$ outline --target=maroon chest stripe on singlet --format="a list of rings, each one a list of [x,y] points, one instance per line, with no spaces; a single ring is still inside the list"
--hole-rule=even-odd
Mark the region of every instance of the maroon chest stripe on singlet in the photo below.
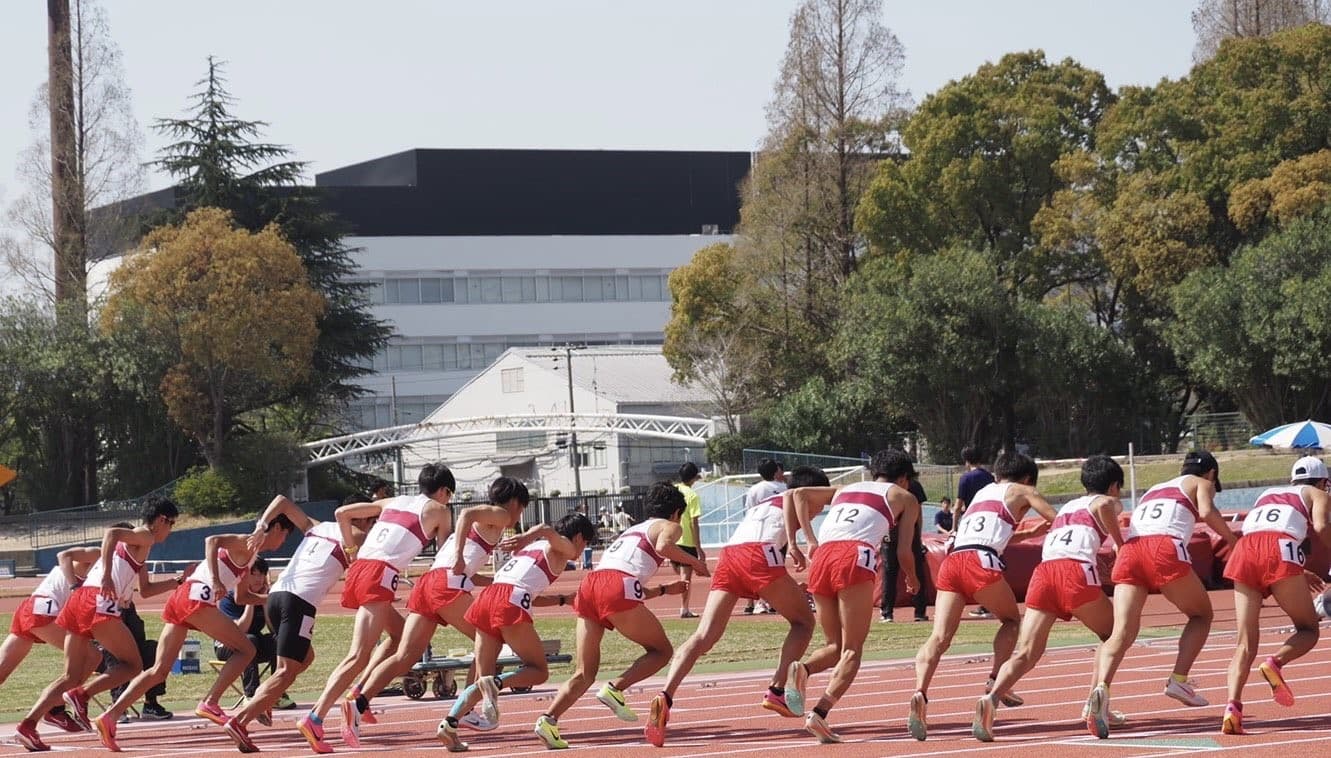
[[[406,529],[423,544],[427,541],[420,518],[416,513],[394,509],[384,509],[378,517],[379,521],[398,525]]]
[[[123,543],[117,543],[115,553],[116,557],[123,559],[136,573],[143,567],[143,563],[135,560],[128,547]]]
[[[467,537],[467,539],[482,547],[484,551],[487,555],[491,554],[496,546],[496,544],[487,542],[473,523]]]
[[[344,569],[350,566],[350,562],[341,544],[338,540],[333,539],[320,535],[311,533],[307,533],[305,537],[329,542],[333,544],[332,555]]]
[[[542,570],[552,583],[558,576],[550,570],[547,557],[545,552],[541,550],[523,550],[516,553],[516,556],[532,557],[536,566]]]
[[[837,493],[830,506],[834,507],[845,504],[859,505],[868,507],[880,513],[887,521],[890,526],[895,525],[895,521],[890,508],[884,496],[876,493],[863,491],[843,491]]]

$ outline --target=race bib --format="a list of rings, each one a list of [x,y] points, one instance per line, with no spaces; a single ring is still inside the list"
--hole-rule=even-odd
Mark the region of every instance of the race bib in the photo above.
[[[311,639],[314,627],[315,620],[315,616],[303,616],[299,628],[299,636],[306,639]]]
[[[1306,555],[1301,543],[1291,539],[1280,539],[1278,542],[1281,559],[1286,562],[1292,563],[1299,566],[1305,565],[1306,559]]]
[[[474,589],[474,583],[470,576],[460,576],[451,572],[448,573],[447,585],[451,589],[466,591],[470,591]]]
[[[782,566],[784,563],[784,557],[776,547],[770,543],[766,543],[762,545],[762,552],[766,562],[767,566],[773,568]]]
[[[1176,553],[1178,560],[1191,564],[1190,555],[1185,544],[1182,540],[1175,538],[1170,538],[1176,549]]]
[[[993,553],[985,551],[975,551],[982,567],[989,570],[1004,571],[1006,567],[1002,559],[997,555]]]
[[[112,597],[107,597],[99,595],[96,600],[95,610],[98,614],[118,617],[121,615],[119,606],[116,598]]]
[[[1086,583],[1088,587],[1097,587],[1102,585],[1098,572],[1098,568],[1095,564],[1085,563],[1081,563]]]
[[[188,595],[189,599],[206,603],[216,603],[217,599],[213,597],[213,591],[211,586],[201,582],[190,582]]]
[[[530,612],[532,605],[532,597],[530,593],[519,588],[514,588],[510,595],[509,599],[510,603],[524,610]]]
[[[294,561],[300,564],[315,567],[322,566],[332,554],[336,544],[328,540],[310,538]]]
[[[633,577],[625,577],[623,580],[623,587],[625,599],[640,601],[644,600],[645,596],[643,587],[641,581]]]
[[[53,598],[42,597],[34,599],[33,608],[34,615],[53,617],[58,615],[60,607]]]
[[[876,571],[877,567],[877,551],[867,547],[859,547],[857,550],[857,565],[872,571]]]
[[[398,587],[399,575],[397,571],[390,567],[385,567],[381,577],[380,583],[382,587],[391,591],[396,592]]]

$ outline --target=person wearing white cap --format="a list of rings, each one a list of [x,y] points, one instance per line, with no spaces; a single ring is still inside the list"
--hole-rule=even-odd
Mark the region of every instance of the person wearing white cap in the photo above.
[[[1311,651],[1319,639],[1319,618],[1310,595],[1305,569],[1310,522],[1319,539],[1331,546],[1331,496],[1326,493],[1331,476],[1324,462],[1312,456],[1298,459],[1291,470],[1291,485],[1264,489],[1245,518],[1242,527],[1243,535],[1230,555],[1223,575],[1234,582],[1238,642],[1228,672],[1228,701],[1222,720],[1223,734],[1244,734],[1242,693],[1258,648],[1260,610],[1264,596],[1271,595],[1290,619],[1295,630],[1275,654],[1266,658],[1258,668],[1272,689],[1272,695],[1277,704],[1288,707],[1294,704],[1294,695],[1282,675],[1282,667]],[[1320,584],[1321,579],[1311,574],[1314,581]]]

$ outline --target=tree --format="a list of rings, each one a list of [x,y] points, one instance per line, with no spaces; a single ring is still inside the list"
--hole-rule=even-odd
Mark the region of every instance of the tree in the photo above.
[[[139,249],[111,277],[111,293],[101,319],[106,332],[131,329],[169,350],[173,362],[161,380],[160,391],[172,420],[197,441],[211,468],[223,466],[226,443],[239,414],[272,404],[310,372],[324,300],[310,285],[299,257],[274,224],[255,234],[234,226],[230,213],[208,207],[190,212],[182,225],[157,228],[145,237]]]
[[[1198,38],[1193,58],[1199,63],[1214,57],[1224,40],[1266,36],[1275,32],[1312,23],[1326,23],[1331,17],[1331,3],[1326,0],[1202,0],[1192,15],[1193,28]]]
[[[1316,214],[1331,204],[1331,148],[1281,161],[1266,178],[1250,180],[1239,185],[1231,195],[1229,203],[1230,217],[1243,232],[1259,231],[1265,225],[1272,223],[1286,223],[1295,219]]]
[[[347,230],[340,220],[320,206],[318,191],[298,186],[307,164],[292,159],[289,147],[259,141],[265,122],[243,120],[230,113],[235,99],[227,92],[221,63],[209,57],[207,77],[200,82],[191,115],[180,119],[159,119],[154,127],[173,140],[153,163],[177,179],[175,208],[164,220],[177,222],[199,207],[217,207],[229,211],[238,225],[255,233],[274,223],[283,237],[297,250],[312,286],[322,294],[326,305],[318,321],[318,344],[311,370],[302,373],[300,381],[287,384],[283,401],[303,406],[308,424],[362,392],[354,380],[371,373],[370,360],[386,343],[392,329],[369,313],[364,284],[351,279],[358,269],[342,239]]]

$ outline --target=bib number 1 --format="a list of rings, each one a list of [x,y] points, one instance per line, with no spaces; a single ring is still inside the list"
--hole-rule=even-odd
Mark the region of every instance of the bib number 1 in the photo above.
[[[1187,546],[1183,541],[1175,538],[1171,538],[1176,550],[1176,556],[1180,561],[1191,564],[1190,555],[1188,551]]]
[[[857,565],[872,571],[876,571],[876,553],[870,548],[861,546],[858,550],[858,556]]]
[[[784,565],[784,558],[773,544],[767,543],[762,546],[762,550],[767,566],[773,568]]]

